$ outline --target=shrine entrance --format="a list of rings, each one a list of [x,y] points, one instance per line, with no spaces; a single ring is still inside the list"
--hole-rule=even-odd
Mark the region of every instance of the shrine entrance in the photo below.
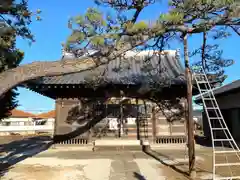
[[[104,103],[100,104],[96,103],[94,109],[100,109],[104,111],[105,115],[103,119],[94,126],[91,130],[91,134],[92,138],[97,139],[107,138],[134,139],[147,139],[149,134],[148,130],[148,126],[150,118],[149,110],[150,106],[143,103],[143,101],[140,101],[140,105],[136,103],[136,99],[126,98],[110,98]]]

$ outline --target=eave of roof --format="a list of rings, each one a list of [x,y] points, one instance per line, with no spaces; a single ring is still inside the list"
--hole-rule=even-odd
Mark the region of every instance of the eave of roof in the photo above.
[[[102,77],[105,83],[109,84],[130,85],[137,85],[147,83],[151,83],[155,84],[159,82],[164,82],[160,85],[164,87],[164,83],[168,86],[173,84],[176,85],[184,85],[186,84],[183,65],[182,67],[179,56],[177,51],[167,51],[167,55],[156,55],[146,56],[147,52],[146,50],[133,58],[131,53],[128,53],[124,59],[117,58],[117,59],[109,62],[109,64],[100,66],[93,71],[88,71],[82,72],[59,76],[47,77],[40,78],[29,82],[24,86],[30,88],[34,85],[36,86],[41,85],[77,85],[86,84],[90,78],[94,76],[98,77]],[[39,91],[40,94],[46,94],[40,89],[32,89],[35,91]],[[104,76],[96,75],[96,72],[100,73],[104,72]],[[143,61],[149,58],[147,65]],[[115,70],[119,68],[121,70]]]
[[[240,89],[240,80],[235,80],[237,81],[234,81],[230,83],[214,89],[213,90],[214,95],[217,97],[224,95],[233,91],[238,90]],[[203,102],[201,101],[201,97],[199,94],[197,97],[196,95],[195,102],[195,103],[199,103]],[[204,97],[208,96],[207,95],[207,93],[203,94]]]

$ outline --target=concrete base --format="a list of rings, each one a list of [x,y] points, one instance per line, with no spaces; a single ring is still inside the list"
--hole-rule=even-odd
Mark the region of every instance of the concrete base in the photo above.
[[[187,149],[186,144],[182,143],[184,144],[150,144],[151,149],[157,149],[155,150],[160,149],[172,149],[170,150],[175,149],[180,149],[178,150],[183,149],[181,150],[186,149]],[[195,147],[196,150],[200,150],[204,148],[204,149],[206,148],[196,144]]]
[[[103,139],[95,140],[94,151],[105,150],[130,150],[135,151],[142,150],[141,141],[139,140],[129,140],[115,139],[107,140]]]
[[[137,146],[141,145],[141,141],[139,140],[129,140],[125,139],[127,140],[115,139],[108,140],[102,139],[98,139],[100,140],[95,140],[95,146]]]
[[[62,151],[72,151],[70,150],[77,151],[75,150],[80,151],[92,151],[92,146],[73,146],[69,145],[71,146],[67,145],[56,145],[58,146],[53,146],[48,150],[53,151],[57,151],[55,152]]]
[[[127,145],[129,146],[98,146],[92,149],[92,151],[142,151],[142,146],[133,146]]]
[[[185,149],[186,148],[186,144],[152,144],[150,145],[151,149]]]
[[[94,150],[92,151],[99,150],[130,150],[128,151],[135,150],[143,150],[147,151],[151,149],[154,150],[163,149],[174,149],[185,150],[186,148],[186,144],[153,144],[148,141],[150,140],[146,140],[120,139],[98,139],[96,140],[83,145],[79,144],[55,144],[51,147],[54,149],[55,148],[68,148],[66,147],[72,148]],[[195,148],[197,150],[206,149],[206,147],[202,148],[200,145],[196,145]]]
[[[149,152],[151,149],[150,145],[149,140],[141,140],[142,150],[145,152]]]

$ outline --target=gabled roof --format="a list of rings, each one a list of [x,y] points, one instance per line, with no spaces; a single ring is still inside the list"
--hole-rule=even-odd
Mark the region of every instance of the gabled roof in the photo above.
[[[143,51],[139,53],[134,52],[130,51],[126,54],[125,58],[117,58],[114,60],[109,62],[109,64],[100,66],[94,70],[90,71],[87,71],[65,75],[39,78],[39,79],[31,81],[29,82],[37,85],[44,84],[46,85],[51,84],[57,85],[60,84],[85,84],[90,81],[95,79],[92,77],[101,77],[101,81],[102,80],[107,83],[120,84],[138,84],[144,81],[149,81],[150,77],[152,79],[150,81],[157,81],[164,82],[168,81],[174,84],[181,84],[185,83],[184,79],[184,69],[181,64],[177,51],[172,51],[168,50],[166,55],[152,55],[153,51]]]
[[[32,118],[30,117],[34,118],[36,116],[34,114],[27,112],[21,111],[23,110],[13,109],[11,112],[11,116],[9,117],[18,118]]]
[[[36,118],[43,118],[41,119],[50,118],[55,118],[56,113],[55,115],[55,110],[50,111],[45,113],[43,113],[36,115]]]

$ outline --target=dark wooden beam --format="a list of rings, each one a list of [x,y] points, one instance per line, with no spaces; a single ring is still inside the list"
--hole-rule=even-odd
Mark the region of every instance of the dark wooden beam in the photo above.
[[[156,139],[156,108],[154,105],[152,108],[152,131],[153,141],[157,140]]]

